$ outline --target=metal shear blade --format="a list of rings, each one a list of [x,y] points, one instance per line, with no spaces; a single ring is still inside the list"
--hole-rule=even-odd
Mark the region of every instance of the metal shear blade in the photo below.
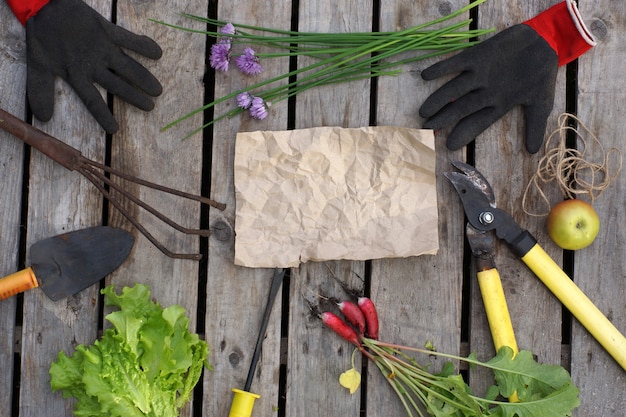
[[[484,231],[495,230],[497,237],[511,243],[523,233],[523,231],[509,214],[500,209],[496,208],[494,192],[488,181],[484,177],[477,169],[469,165],[459,161],[455,161],[451,164],[462,172],[445,172],[444,174],[450,181],[455,188],[462,202],[469,223],[478,230]]]
[[[457,172],[446,172],[444,174],[449,180],[456,190],[461,200],[467,217],[470,224],[479,230],[485,231],[494,229],[491,218],[484,219],[486,212],[493,208],[488,197],[476,184],[472,179],[461,173]],[[481,216],[483,220],[481,223]]]
[[[492,188],[486,178],[474,167],[470,165],[460,161],[452,161],[452,165],[460,171],[472,184],[476,188],[481,191],[491,207],[496,207],[495,195]]]

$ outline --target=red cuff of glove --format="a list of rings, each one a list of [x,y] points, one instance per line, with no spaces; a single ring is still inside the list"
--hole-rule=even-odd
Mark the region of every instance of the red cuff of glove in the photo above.
[[[557,54],[559,66],[565,65],[577,58],[596,44],[596,42],[591,33],[586,27],[573,0],[566,0],[546,10],[533,18],[528,20],[523,23],[534,29],[540,36],[546,40],[551,47]]]
[[[10,7],[15,15],[22,24],[25,25],[27,20],[36,14],[41,8],[47,4],[51,0],[7,0],[7,2]]]

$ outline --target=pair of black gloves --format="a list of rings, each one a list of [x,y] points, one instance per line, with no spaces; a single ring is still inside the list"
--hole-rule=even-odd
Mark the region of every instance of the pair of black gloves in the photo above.
[[[513,26],[471,48],[424,70],[422,76],[426,81],[453,74],[459,74],[433,93],[420,107],[420,115],[427,119],[423,127],[437,130],[454,125],[447,139],[447,147],[452,150],[462,148],[516,105],[522,105],[525,111],[526,145],[528,152],[535,153],[540,149],[545,134],[547,119],[552,108],[558,67],[575,59],[596,43],[584,24],[573,0],[565,0],[527,21]],[[62,77],[72,86],[93,116],[108,133],[117,132],[118,125],[94,84],[98,84],[114,95],[143,110],[151,110],[154,105],[152,98],[161,94],[162,88],[157,79],[143,66],[122,51],[127,48],[151,59],[159,59],[162,52],[157,43],[145,36],[138,36],[108,21],[81,0],[6,0],[26,28],[27,46],[27,95],[33,114],[42,121],[49,121],[54,111],[54,77]]]

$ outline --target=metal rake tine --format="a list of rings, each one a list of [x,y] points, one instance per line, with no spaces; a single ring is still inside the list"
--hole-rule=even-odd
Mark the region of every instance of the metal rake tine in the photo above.
[[[182,233],[204,236],[209,236],[211,232],[207,230],[186,228],[175,222],[171,219],[161,213],[157,210],[129,192],[103,174],[89,166],[85,166],[80,169],[81,173],[89,172],[117,192],[139,206],[143,208],[162,221],[178,231]]]
[[[201,254],[181,254],[171,252],[156,240],[122,205],[106,188],[107,186],[132,202],[145,209],[164,222],[182,233],[208,236],[210,231],[186,228],[176,223],[130,193],[121,186],[107,177],[106,173],[126,180],[130,182],[170,194],[197,201],[224,210],[226,206],[211,199],[166,187],[126,174],[106,165],[85,158],[79,150],[40,130],[0,108],[0,128],[12,134],[70,171],[77,171],[92,183],[110,203],[114,205],[144,236],[166,255],[173,258],[192,259],[201,259]]]
[[[201,202],[201,203],[209,205],[222,211],[226,208],[225,204],[217,202],[209,198],[189,193],[171,188],[147,181],[120,171],[112,167],[87,159],[86,162],[90,165],[123,179],[141,185],[166,193]]]
[[[142,234],[158,249],[164,254],[170,258],[181,259],[200,260],[203,256],[200,254],[184,253],[176,253],[169,250],[163,245],[144,227],[140,224],[138,220],[127,211],[118,200],[113,197],[110,193],[100,182],[102,179],[101,174],[88,171],[81,171],[81,174],[94,185],[107,200]]]

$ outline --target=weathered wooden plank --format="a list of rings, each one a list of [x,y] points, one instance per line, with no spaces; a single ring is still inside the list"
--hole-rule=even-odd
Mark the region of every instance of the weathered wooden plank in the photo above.
[[[581,3],[581,14],[599,43],[578,60],[579,93],[577,105],[579,118],[597,136],[605,150],[615,147],[623,153],[626,130],[623,120],[625,114],[626,84],[623,75],[626,57],[623,40],[626,36],[626,4],[606,1]],[[574,280],[587,295],[622,333],[626,335],[626,261],[624,256],[625,238],[620,226],[626,221],[624,206],[626,199],[626,174],[623,170],[594,205],[601,220],[601,229],[597,240],[589,247],[575,253]],[[572,328],[572,376],[580,391],[581,406],[576,412],[576,416],[605,415],[619,415],[626,407],[626,400],[623,394],[626,390],[626,379],[624,371],[575,319]],[[599,146],[587,142],[588,158],[600,162],[602,158]]]
[[[209,255],[206,309],[206,338],[213,348],[211,360],[215,370],[205,374],[203,416],[228,415],[232,400],[232,388],[243,389],[246,381],[270,286],[273,270],[238,267],[234,265],[234,241],[235,201],[233,167],[236,133],[242,131],[265,130],[284,130],[287,126],[287,101],[272,103],[267,120],[258,121],[245,114],[216,122],[212,137],[211,195],[215,199],[228,205],[224,211],[210,209],[209,222],[213,234],[209,240]],[[270,316],[270,321],[263,344],[262,352],[250,390],[260,395],[254,406],[254,414],[274,416],[279,403],[281,289]],[[290,7],[267,0],[251,2],[218,2],[217,18],[230,22],[272,27],[288,30],[290,26]],[[220,97],[262,80],[271,78],[288,72],[288,59],[281,58],[261,62],[266,70],[255,78],[241,75],[232,62],[228,73],[218,72],[206,82],[215,83],[215,98]],[[216,117],[236,107],[235,99],[219,104],[215,109]],[[233,47],[240,53],[243,45]],[[257,53],[261,53],[263,49],[255,48]]]
[[[518,106],[493,125],[477,138],[475,152],[476,166],[489,180],[495,192],[498,207],[508,211],[521,226],[529,230],[557,263],[561,263],[561,251],[548,239],[544,226],[545,218],[527,216],[522,209],[522,199],[526,185],[534,173],[544,150],[532,156],[525,149],[525,136],[523,112]],[[539,362],[561,364],[561,305],[526,266],[512,254],[502,240],[496,243],[496,261],[504,288],[519,349],[532,350]],[[486,3],[481,6],[479,20],[481,27],[494,27],[497,32],[534,16],[550,6],[544,2],[512,5],[506,8],[494,3]],[[486,320],[474,272],[471,281],[473,287],[471,305],[471,350],[477,352],[479,359],[489,359],[494,353],[493,342]],[[557,116],[565,110],[565,68],[561,68],[557,81],[554,107],[547,126],[554,128]],[[490,382],[491,372],[483,369],[477,369],[470,372],[471,386],[478,392],[483,392]],[[531,209],[536,210],[542,208],[538,201],[531,198]],[[552,199],[555,195],[547,191],[548,196]]]
[[[23,143],[5,132],[0,132],[0,164],[2,180],[0,184],[0,253],[0,277],[14,272],[18,266],[21,198],[21,188],[23,172]],[[2,94],[0,101],[0,107],[13,114],[20,116],[24,115],[25,67],[25,31],[5,3],[0,3],[0,21],[5,22],[0,28],[0,83]],[[0,332],[3,336],[0,340],[0,386],[4,387],[0,392],[0,416],[11,416],[13,387],[13,366],[16,337],[15,331],[16,309],[16,298],[0,301]]]
[[[161,128],[183,114],[199,106],[203,101],[202,82],[204,39],[149,21],[153,19],[176,23],[180,12],[203,13],[207,6],[203,2],[173,1],[165,5],[142,2],[125,1],[117,3],[118,24],[136,33],[149,36],[162,46],[163,55],[158,61],[142,57],[137,59],[159,79],[164,91],[155,101],[155,108],[147,113],[117,99],[114,108],[121,130],[112,137],[112,165],[126,173],[176,189],[196,194],[200,193],[202,155],[202,141],[199,134],[185,141],[181,140],[189,130],[200,122],[199,116],[162,133]],[[196,306],[198,264],[193,261],[168,258],[133,228],[136,238],[135,248],[129,259],[116,273],[111,282],[117,285],[128,285],[137,282],[150,283],[154,296],[164,305],[179,304],[194,313]],[[124,182],[122,186],[174,221],[186,227],[197,228],[199,224],[200,204],[186,199]],[[135,205],[129,205],[129,210],[155,238],[173,252],[192,253],[199,251],[199,240],[196,236],[182,234]],[[116,209],[111,208],[110,219],[112,225],[133,229]],[[192,327],[196,323],[192,316]]]
[[[356,301],[354,295],[362,294],[363,288],[364,267],[363,262],[353,261],[334,261],[322,263],[309,262],[294,271],[291,283],[289,314],[289,341],[286,415],[307,416],[312,408],[321,415],[358,415],[361,405],[359,391],[353,395],[339,385],[339,375],[351,368],[351,357],[354,347],[323,326],[317,314],[326,311],[331,311],[337,313],[336,302],[342,300]],[[358,353],[354,361],[356,369],[360,369],[361,359]]]
[[[438,254],[401,259],[372,261],[372,284],[371,295],[377,305],[381,319],[381,339],[408,346],[423,347],[429,341],[442,353],[460,354],[461,307],[463,267],[462,263],[463,223],[462,209],[452,188],[441,174],[450,169],[449,160],[463,159],[461,151],[449,152],[445,147],[445,141],[438,137],[436,141],[436,163],[438,206],[440,247]],[[404,65],[402,74],[394,77],[384,77],[378,80],[378,97],[377,124],[407,126],[419,128],[423,122],[418,115],[419,108],[429,94],[439,86],[439,82],[424,82],[419,74],[421,70],[436,62],[435,58]],[[381,31],[397,31],[441,17],[465,5],[462,1],[447,2],[409,1],[398,1],[395,5],[382,8]],[[368,415],[388,415],[391,409],[398,415],[404,415],[403,408],[383,377],[375,368],[371,367],[377,373],[370,376],[368,384]],[[434,371],[441,368],[443,362],[434,359],[430,368]],[[376,406],[386,403],[387,407]]]
[[[437,137],[437,189],[438,193],[440,250],[437,255],[377,261],[373,261],[372,287],[372,297],[380,296],[377,302],[387,315],[386,321],[393,325],[381,335],[390,338],[398,338],[397,343],[408,343],[414,346],[422,346],[429,340],[442,352],[459,353],[460,312],[462,267],[461,262],[462,226],[462,212],[454,200],[455,196],[442,174],[450,169],[449,160],[462,158],[461,152],[448,152],[442,139]],[[427,83],[420,78],[421,70],[437,61],[436,57],[402,66],[403,73],[397,76],[380,78],[378,82],[378,98],[377,125],[399,125],[420,128],[423,121],[418,115],[419,108],[425,99],[438,87],[437,83]],[[466,4],[462,3],[443,3],[417,2],[400,2],[392,9],[387,7],[383,15],[383,31],[400,30],[441,17]]]
[[[71,416],[72,402],[63,399],[60,393],[53,394],[49,385],[49,366],[61,350],[70,354],[79,343],[92,343],[96,336],[97,328],[96,324],[98,304],[97,286],[93,286],[85,291],[54,303],[40,291],[31,291],[24,295],[24,307],[21,361],[22,368],[19,412],[21,416],[39,416],[43,413],[61,416]],[[30,162],[29,199],[27,229],[27,242],[29,246],[38,240],[61,233],[99,224],[101,220],[101,197],[95,188],[78,174],[68,170],[34,150]],[[104,161],[105,135],[74,92],[65,82],[59,81],[56,86],[54,115],[49,123],[34,122],[36,126],[80,150],[86,158]],[[87,2],[105,16],[110,14],[110,5],[106,2]]]
[[[322,322],[312,315],[310,304],[315,302],[315,294],[340,298],[346,297],[336,280],[356,293],[363,293],[364,262],[340,261],[331,263],[307,263],[293,270],[292,287],[290,295],[287,400],[286,416],[304,416],[310,414],[309,407],[313,407],[320,415],[357,415],[360,406],[359,395],[351,396],[348,391],[340,387],[338,380],[340,374],[350,368],[350,358],[352,347],[322,326]],[[369,79],[355,82],[319,87],[296,95],[296,128],[307,128],[317,126],[361,127],[369,125],[370,93]],[[356,0],[333,1],[299,2],[298,29],[303,32],[366,32],[372,29],[372,2]],[[298,65],[301,69],[313,61],[299,58]],[[334,306],[322,302],[318,308],[326,310]]]
[[[429,341],[441,352],[458,354],[460,350],[462,259],[462,211],[454,201],[455,196],[446,181],[442,181],[441,173],[449,169],[449,159],[462,159],[459,152],[449,154],[443,141],[437,140],[436,145],[437,157],[436,161],[440,248],[437,255],[373,261],[371,295],[377,305],[381,319],[381,340],[410,346],[423,347]],[[419,107],[430,93],[434,91],[436,83],[424,83],[419,74],[422,69],[435,62],[435,58],[402,66],[403,72],[395,77],[384,77],[378,80],[378,96],[377,125],[398,125],[420,128],[423,121],[418,116]],[[438,18],[458,7],[463,7],[463,2],[409,2],[399,1],[392,7],[382,8],[381,31],[397,31]],[[398,416],[404,414],[403,408],[381,374],[371,366],[375,374],[370,376],[368,384],[368,411],[373,415],[386,415],[393,409]],[[432,366],[434,370],[439,369],[442,364],[435,360]],[[375,405],[387,403],[387,407],[382,408]]]
[[[166,4],[151,2],[117,1],[117,17],[119,25],[136,33],[149,36],[161,46],[164,55],[157,61],[142,57],[137,59],[159,79],[163,87],[163,94],[156,99],[153,111],[144,112],[117,99],[114,108],[121,130],[113,136],[111,164],[126,173],[176,189],[196,194],[201,193],[202,157],[202,139],[199,134],[182,142],[183,137],[201,122],[200,115],[166,131],[160,129],[178,117],[200,106],[203,100],[204,38],[149,21],[154,19],[176,24],[181,22],[180,12],[203,14],[208,6],[204,1],[175,0]],[[172,259],[163,254],[142,235],[132,228],[116,209],[110,209],[110,224],[132,230],[136,237],[135,247],[130,257],[108,282],[116,285],[120,291],[122,286],[142,283],[150,285],[152,296],[164,306],[178,304],[187,309],[191,331],[196,331],[196,315],[198,304],[198,263],[192,260]],[[200,223],[200,204],[183,198],[123,182],[124,187],[166,216],[185,227],[198,228]],[[134,206],[126,206],[155,238],[173,252],[194,253],[199,252],[199,237],[178,232],[147,212]],[[194,408],[191,403],[181,411],[181,416],[191,416]]]

